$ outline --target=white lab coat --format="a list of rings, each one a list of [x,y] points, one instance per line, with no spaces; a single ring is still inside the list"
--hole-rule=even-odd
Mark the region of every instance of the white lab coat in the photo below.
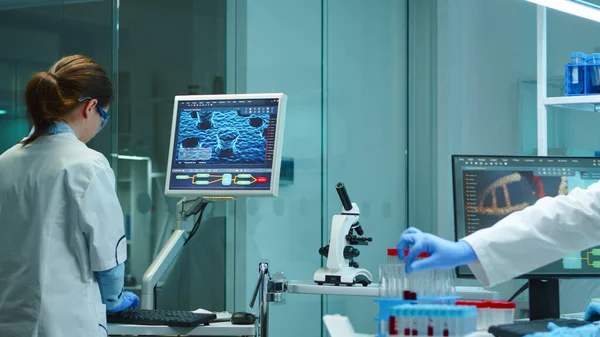
[[[105,306],[102,302],[98,285],[92,272],[111,269],[126,259],[126,242],[124,234],[122,211],[116,195],[114,174],[104,156],[89,148],[71,133],[62,133],[54,135],[46,135],[27,147],[17,145],[0,155],[0,336],[39,337],[107,337]]]
[[[537,203],[521,211],[511,214],[493,226],[476,232],[464,238],[473,248],[479,260],[469,265],[478,280],[486,286],[493,286],[531,271],[568,255],[574,252],[590,248],[600,244],[600,183],[595,183],[586,189],[576,188],[566,196],[548,197],[540,199]]]

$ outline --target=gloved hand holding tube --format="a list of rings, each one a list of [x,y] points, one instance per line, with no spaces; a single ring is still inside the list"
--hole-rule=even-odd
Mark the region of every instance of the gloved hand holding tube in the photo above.
[[[405,260],[405,264],[406,274],[428,269],[434,269],[447,270],[461,265],[465,265],[476,261],[477,257],[471,246],[465,241],[452,242],[428,233],[424,233],[417,229],[411,227],[404,231],[401,236],[397,247],[399,252],[411,246],[409,253]],[[415,260],[421,252],[427,252],[430,256],[415,262]],[[402,254],[398,255],[402,258]]]
[[[107,312],[118,312],[127,309],[136,309],[139,304],[139,300],[138,296],[130,292],[125,292],[123,288],[124,280],[124,264],[120,264],[109,270],[94,273],[99,286],[102,298],[102,302],[106,305]]]

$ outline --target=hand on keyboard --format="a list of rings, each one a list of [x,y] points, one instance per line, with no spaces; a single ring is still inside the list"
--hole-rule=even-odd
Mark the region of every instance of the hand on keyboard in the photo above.
[[[557,324],[550,322],[548,325],[548,332],[539,332],[532,334],[524,336],[525,337],[590,337],[595,337],[599,336],[599,326],[595,324],[589,324],[578,327],[572,327],[558,326]]]
[[[600,303],[598,302],[589,302],[589,303],[586,308],[584,315],[584,320],[587,321],[594,322],[599,320],[600,318]]]
[[[595,336],[597,326],[581,320],[573,319],[542,319],[544,320],[522,321],[517,321],[512,324],[507,324],[491,326],[488,331],[496,337],[561,337],[565,336],[582,337]]]
[[[585,337],[597,337],[600,331],[598,325],[594,324],[589,324],[579,327],[575,328],[561,327],[553,323],[549,323],[548,328],[550,331],[551,336],[555,336],[557,337],[562,336]]]
[[[107,306],[107,312],[111,313],[118,312],[122,311],[126,309],[135,309],[137,308],[139,304],[139,300],[138,296],[133,293],[129,292],[124,292],[122,296],[122,300],[120,304],[119,304],[113,308],[108,308]]]

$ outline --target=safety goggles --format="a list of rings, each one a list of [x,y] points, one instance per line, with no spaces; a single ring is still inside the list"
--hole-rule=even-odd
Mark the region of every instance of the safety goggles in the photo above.
[[[102,118],[100,127],[98,131],[99,132],[101,131],[106,124],[109,118],[109,116],[105,110],[98,104],[97,103],[96,107],[98,111]],[[94,99],[91,97],[83,97],[78,99],[79,102],[85,102],[83,101]]]

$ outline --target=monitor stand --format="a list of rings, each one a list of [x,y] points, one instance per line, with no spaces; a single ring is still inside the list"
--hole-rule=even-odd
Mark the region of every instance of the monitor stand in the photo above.
[[[553,279],[548,280],[538,279],[529,279],[529,306],[530,320],[537,320],[551,318],[560,318],[559,283],[559,279]]]

